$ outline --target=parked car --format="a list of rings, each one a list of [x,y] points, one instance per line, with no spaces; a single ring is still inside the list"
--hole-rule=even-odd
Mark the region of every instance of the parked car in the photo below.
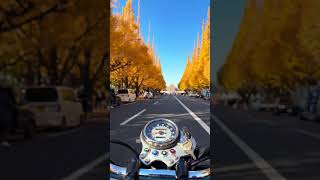
[[[307,98],[305,110],[301,113],[300,114],[300,119],[303,120],[308,120],[319,121],[320,119],[320,87],[313,87],[309,92]]]
[[[201,92],[201,98],[206,99],[204,100],[209,100],[210,98],[210,90],[208,89],[202,89]]]
[[[35,130],[34,126],[35,122],[34,114],[30,111],[26,109],[24,109],[20,107],[15,94],[11,88],[0,88],[0,103],[1,103],[0,107],[4,109],[1,110],[8,109],[6,110],[11,109],[11,112],[5,112],[8,113],[12,113],[11,119],[8,119],[9,131],[10,135],[8,136],[19,134],[23,134],[25,139],[26,138],[31,138],[35,135]],[[12,102],[7,102],[10,101]]]
[[[273,111],[277,106],[277,104],[274,98],[270,97],[266,97],[264,98],[259,98],[252,101],[254,102],[251,102],[251,106],[254,110],[261,111]]]
[[[192,91],[188,93],[189,98],[190,97],[194,97],[199,98],[200,96],[198,93],[194,92],[193,93]]]
[[[146,99],[153,99],[153,93],[151,92],[145,92],[143,96],[145,100]]]
[[[121,102],[131,102],[136,101],[136,95],[134,90],[132,89],[119,89],[118,91],[118,95],[121,99]]]
[[[224,104],[227,105],[232,106],[237,104],[237,101],[238,103],[241,99],[240,95],[239,94],[235,92],[230,92],[232,93],[223,94],[222,97],[224,101]]]
[[[25,104],[23,108],[30,110],[34,113],[35,117],[35,126],[38,128],[58,127],[61,128],[79,126],[83,120],[84,116],[83,110],[80,101],[76,99],[76,97],[74,89],[68,87],[50,86],[44,87],[32,87],[26,88],[25,93]]]
[[[291,115],[297,115],[298,113],[299,108],[295,105],[290,95],[282,95],[284,96],[280,96],[277,103],[274,109],[274,115],[280,115],[282,113],[287,113]]]

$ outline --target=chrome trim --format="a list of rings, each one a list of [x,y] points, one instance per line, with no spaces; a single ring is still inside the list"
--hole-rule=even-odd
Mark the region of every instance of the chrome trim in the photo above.
[[[166,177],[167,178],[175,178],[176,176],[176,172],[173,170],[163,170],[145,169],[140,169],[139,174],[139,176],[153,177],[162,178]],[[197,179],[198,178],[203,178],[207,177],[211,175],[211,171],[210,168],[207,168],[207,169],[196,171],[189,171],[189,178]],[[122,177],[126,175],[126,168],[112,164],[110,162],[110,173],[112,173],[119,176],[123,176]]]
[[[111,162],[110,164],[110,172],[117,175],[121,176],[126,175],[126,168],[112,164]]]
[[[154,177],[164,178],[168,178],[172,177],[171,178],[176,176],[175,171],[171,170],[167,170],[161,169],[163,170],[146,169],[140,169],[139,174],[139,176]]]

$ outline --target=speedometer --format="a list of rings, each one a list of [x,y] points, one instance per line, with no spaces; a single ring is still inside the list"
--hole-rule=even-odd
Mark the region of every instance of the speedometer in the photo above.
[[[175,143],[178,139],[179,135],[179,131],[175,123],[167,119],[161,118],[150,121],[151,122],[147,123],[143,130],[141,134],[142,138],[148,145],[162,149],[163,148],[167,148],[173,145],[175,145]]]

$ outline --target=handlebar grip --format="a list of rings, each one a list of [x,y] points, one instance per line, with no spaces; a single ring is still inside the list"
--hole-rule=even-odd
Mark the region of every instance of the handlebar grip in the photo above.
[[[176,178],[182,180],[187,180],[189,177],[189,170],[188,172],[189,166],[186,160],[182,158],[177,162],[176,167]]]
[[[140,165],[141,165],[139,160],[135,158],[133,158],[130,163],[129,162],[127,169],[127,173],[126,171],[127,175],[125,177],[126,180],[132,180],[137,179],[139,171]]]

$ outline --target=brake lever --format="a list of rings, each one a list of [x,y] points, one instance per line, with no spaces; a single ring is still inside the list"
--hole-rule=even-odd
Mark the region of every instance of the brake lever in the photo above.
[[[182,131],[185,135],[187,138],[188,139],[192,138],[191,137],[191,134],[188,128],[187,127],[183,127],[182,130]]]
[[[192,162],[191,167],[193,167],[200,163],[205,161],[211,159],[210,147],[205,148],[200,154],[199,153],[198,159]]]

